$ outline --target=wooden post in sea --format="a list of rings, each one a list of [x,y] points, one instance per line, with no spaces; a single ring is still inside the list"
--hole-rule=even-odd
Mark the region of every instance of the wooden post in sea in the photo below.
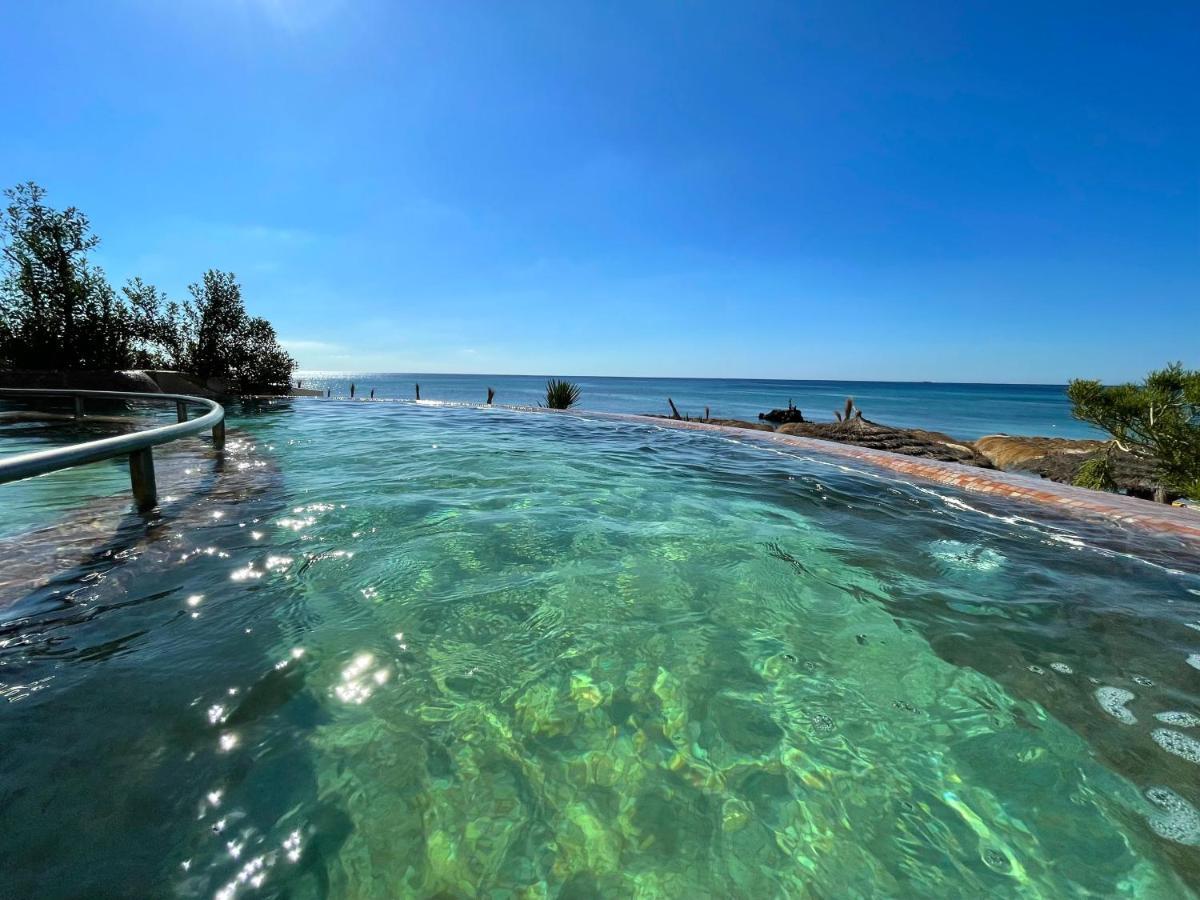
[[[356,385],[351,381],[350,388],[350,399],[354,399],[355,395]]]
[[[710,414],[709,407],[705,405],[705,409],[704,420],[707,422],[710,418]]]
[[[487,396],[486,405],[492,405],[495,392],[491,387],[487,387]]]
[[[669,396],[668,399],[668,403],[672,412],[671,418],[678,420],[680,420],[683,418],[680,414],[673,401]]]
[[[370,399],[374,399],[375,393],[375,389],[372,388],[370,391]]]
[[[327,395],[326,393],[327,399],[331,397],[331,389],[327,389]]]
[[[420,386],[418,382],[415,386],[416,401],[420,401]]]

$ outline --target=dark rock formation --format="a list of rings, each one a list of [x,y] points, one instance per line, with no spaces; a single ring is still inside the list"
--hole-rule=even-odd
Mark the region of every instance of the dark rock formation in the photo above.
[[[849,420],[831,423],[795,423],[782,425],[777,431],[782,433],[833,441],[923,458],[954,462],[982,468],[993,468],[992,463],[968,442],[959,441],[945,434],[923,430],[893,428],[870,421],[857,414]]]
[[[766,413],[760,413],[758,417],[760,421],[765,421],[775,425],[779,425],[805,422],[800,410],[789,400],[788,409],[773,409]]]

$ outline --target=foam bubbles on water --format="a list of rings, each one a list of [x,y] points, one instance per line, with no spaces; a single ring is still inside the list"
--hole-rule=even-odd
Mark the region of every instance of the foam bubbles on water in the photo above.
[[[1200,766],[1200,741],[1178,732],[1167,729],[1155,729],[1150,736],[1166,751]]]
[[[1144,796],[1161,811],[1148,816],[1148,822],[1154,832],[1165,839],[1187,845],[1200,845],[1200,813],[1190,803],[1170,789],[1162,787],[1155,787],[1147,790]]]
[[[1121,688],[1106,686],[1098,688],[1095,692],[1095,698],[1103,710],[1125,725],[1134,725],[1137,721],[1136,717],[1124,706],[1136,697],[1133,693]]]
[[[1074,671],[1072,667],[1065,663],[1057,662],[1050,664],[1050,668],[1056,672],[1068,675],[1073,674]]]
[[[969,544],[954,540],[938,540],[929,545],[928,552],[938,561],[952,568],[966,571],[985,572],[993,572],[1001,568],[1006,560],[1004,556],[996,551],[977,544]]]
[[[1156,713],[1155,718],[1161,722],[1183,728],[1189,728],[1200,725],[1200,718],[1188,712],[1172,711]]]
[[[1188,665],[1196,669],[1200,669],[1200,653],[1192,653],[1187,658]]]

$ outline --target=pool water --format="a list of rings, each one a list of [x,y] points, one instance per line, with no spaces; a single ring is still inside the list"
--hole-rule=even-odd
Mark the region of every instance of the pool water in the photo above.
[[[1095,522],[1059,521],[802,451],[582,416],[376,403],[286,401],[231,409],[230,455],[222,464],[202,440],[184,442],[161,475],[169,499],[151,524],[129,515],[125,496],[96,499],[85,526],[69,512],[25,539],[25,548],[89,536],[92,551],[80,565],[0,603],[0,852],[9,896],[565,897],[1188,896],[1200,874],[1200,557],[1193,547]],[[0,503],[24,515],[30,496],[6,485]]]

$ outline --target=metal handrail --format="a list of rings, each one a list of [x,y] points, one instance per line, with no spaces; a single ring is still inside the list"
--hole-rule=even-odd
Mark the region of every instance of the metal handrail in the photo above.
[[[138,509],[144,511],[155,506],[157,501],[152,452],[155,446],[211,429],[215,448],[224,447],[225,430],[223,406],[210,399],[178,394],[31,388],[0,388],[0,399],[26,397],[74,397],[76,418],[84,418],[83,403],[84,399],[112,399],[175,402],[178,420],[175,424],[158,426],[141,431],[67,446],[29,452],[10,457],[0,457],[0,484],[125,455],[129,457],[132,489]],[[196,419],[187,419],[187,404],[198,404],[208,408],[208,412]]]

